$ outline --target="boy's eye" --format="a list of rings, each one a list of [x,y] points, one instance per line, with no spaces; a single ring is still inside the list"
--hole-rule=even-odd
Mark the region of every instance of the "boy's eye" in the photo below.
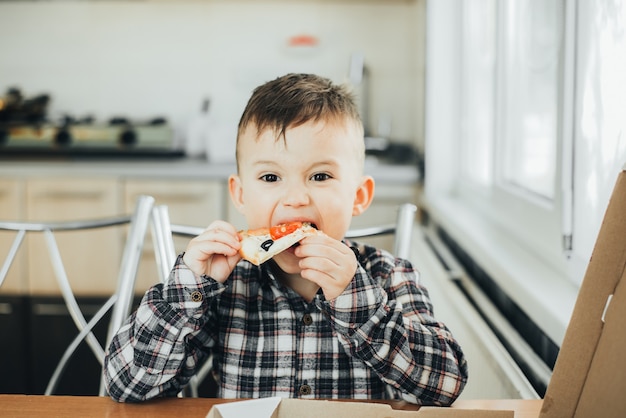
[[[278,181],[278,176],[274,174],[265,174],[260,177],[260,178],[262,181],[269,182],[274,182]]]
[[[329,174],[325,173],[316,173],[310,178],[314,181],[324,181],[330,179],[331,177]]]

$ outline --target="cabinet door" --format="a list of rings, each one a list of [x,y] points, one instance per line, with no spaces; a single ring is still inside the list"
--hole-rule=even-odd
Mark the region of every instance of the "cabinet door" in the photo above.
[[[82,220],[120,215],[118,184],[115,179],[101,178],[76,179],[72,178],[29,179],[26,186],[27,220],[35,222]],[[74,293],[81,295],[91,295],[108,294],[115,290],[121,259],[121,250],[123,246],[123,232],[121,227],[109,227],[80,231],[64,231],[55,233],[57,243]],[[31,294],[42,295],[58,294],[58,287],[43,234],[38,233],[28,236],[28,275]]]
[[[125,181],[124,193],[126,209],[131,211],[138,196],[143,194],[154,196],[156,205],[167,205],[171,222],[180,224],[198,226],[208,226],[212,221],[223,218],[224,208],[224,186],[222,182],[201,180],[194,181],[186,180],[150,180],[130,179]],[[145,243],[144,251],[139,269],[136,286],[137,292],[141,293],[158,281],[158,276],[152,242],[149,238]],[[177,237],[174,242],[177,253],[184,251],[190,239]]]
[[[0,393],[30,393],[30,386],[28,377],[29,365],[27,359],[29,351],[27,298],[23,296],[10,296],[0,295],[0,335],[2,339],[0,346],[0,369],[4,378],[0,380]]]
[[[0,220],[7,221],[14,221],[23,220],[23,182],[19,180],[0,179]],[[27,288],[27,281],[25,274],[26,251],[22,242],[22,246],[8,272],[8,274],[0,289],[0,294],[23,294]],[[17,233],[6,231],[0,231],[0,264],[0,268],[2,266],[15,238]]]
[[[27,317],[30,322],[29,335],[31,346],[29,354],[29,394],[43,394],[55,369],[65,350],[75,337],[78,331],[61,297],[32,297],[30,301],[29,313]],[[96,357],[87,343],[83,342],[68,362],[58,382],[54,395],[97,395],[99,390],[101,367]],[[87,297],[78,298],[78,303],[87,321],[92,317],[105,302],[107,298]],[[105,316],[95,327],[93,331],[100,344],[104,344],[110,315],[110,311]]]

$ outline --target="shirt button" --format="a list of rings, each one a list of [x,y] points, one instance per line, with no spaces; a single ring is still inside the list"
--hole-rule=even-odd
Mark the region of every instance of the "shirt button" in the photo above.
[[[203,299],[202,293],[198,291],[193,291],[190,296],[191,300],[194,302],[201,302]]]
[[[312,324],[313,323],[313,319],[311,315],[307,313],[306,315],[305,313],[302,319],[303,324],[307,326]]]
[[[312,393],[312,389],[308,384],[304,384],[300,386],[299,390],[299,394],[304,396],[309,395]]]

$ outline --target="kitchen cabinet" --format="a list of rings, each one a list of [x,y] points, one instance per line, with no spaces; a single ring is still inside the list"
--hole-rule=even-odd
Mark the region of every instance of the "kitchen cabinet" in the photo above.
[[[37,297],[0,295],[0,334],[4,340],[0,347],[0,369],[7,378],[0,379],[0,393],[33,394],[43,394],[52,375],[64,351],[78,332],[61,297]],[[98,377],[101,373],[100,365],[88,346],[84,342],[68,364],[59,382],[54,394],[97,395],[99,390]],[[79,304],[88,321],[106,300],[105,298],[79,298]],[[107,314],[104,321],[93,330],[102,345],[107,331]]]
[[[30,389],[28,353],[30,349],[28,312],[28,300],[26,296],[19,296],[13,295],[9,296],[2,294],[0,298],[0,335],[2,339],[0,346],[0,368],[4,378],[0,380],[0,393],[29,393]]]
[[[133,211],[137,197],[142,194],[154,195],[157,204],[168,205],[171,222],[205,227],[215,219],[226,219],[240,229],[246,228],[245,220],[232,204],[225,179],[150,177],[123,175],[117,176],[113,174],[106,176],[100,175],[91,177],[35,176],[15,180],[0,178],[0,218],[36,221],[57,221],[86,219],[113,216]],[[121,253],[125,240],[126,227],[119,227],[81,231],[56,232],[55,236],[73,289],[79,295],[92,296],[108,294],[114,290],[121,260]],[[43,295],[59,295],[58,287],[42,233],[31,233],[26,239],[16,261],[10,271],[10,276],[0,290],[4,293]],[[403,202],[416,202],[417,186],[412,184],[381,182],[377,184],[373,203],[364,214],[353,219],[352,229],[395,222],[398,208]],[[147,236],[142,260],[139,268],[136,290],[140,294],[158,279],[151,239]],[[393,239],[389,237],[368,238],[369,243],[389,250],[393,250]],[[1,233],[0,238],[0,250],[6,254],[15,234]],[[182,252],[186,247],[189,239],[177,237],[175,241],[176,252]]]
[[[127,211],[132,211],[137,197],[142,194],[152,195],[155,199],[155,205],[167,205],[170,219],[174,223],[197,226],[206,226],[214,220],[223,218],[223,213],[225,186],[221,181],[156,179],[152,180],[136,179],[125,179],[124,184],[124,199]],[[138,273],[136,285],[137,292],[143,293],[146,289],[157,281],[159,276],[157,272],[155,256],[151,238],[147,237]],[[188,243],[189,238],[175,237],[174,244],[177,253],[184,251]]]
[[[81,220],[113,216],[119,214],[120,203],[118,191],[118,183],[116,178],[32,178],[27,180],[25,193],[26,209],[26,220],[43,222],[58,221]],[[90,230],[76,231],[61,231],[54,233],[74,293],[80,295],[96,295],[109,293],[115,286],[121,260],[121,250],[123,246],[123,232],[121,227],[109,227]],[[27,252],[28,264],[27,277],[29,293],[33,295],[51,295],[58,294],[59,290],[50,259],[48,250],[42,233],[30,233],[27,237]]]
[[[0,178],[0,219],[8,221],[17,221],[22,219],[23,207],[24,182],[17,180]],[[25,292],[28,284],[23,280],[26,260],[25,256],[25,252],[22,248],[12,265],[4,282],[0,289],[0,294],[21,294]],[[2,266],[6,257],[16,236],[16,233],[7,231],[0,231],[0,262]]]
[[[61,297],[36,296],[30,299],[27,306],[28,336],[30,347],[28,354],[28,372],[27,377],[29,389],[27,393],[38,394],[43,394],[54,371],[65,350],[78,332]],[[68,363],[58,382],[57,387],[53,393],[57,395],[97,395],[99,391],[99,377],[101,373],[101,366],[88,345],[84,341]],[[102,297],[79,297],[78,303],[88,321],[107,300]],[[100,323],[93,330],[94,334],[103,346],[108,329],[109,312]]]

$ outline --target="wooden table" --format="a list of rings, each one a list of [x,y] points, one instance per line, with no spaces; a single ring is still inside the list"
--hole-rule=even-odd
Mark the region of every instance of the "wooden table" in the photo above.
[[[87,396],[53,396],[31,395],[0,395],[0,416],[5,418],[22,417],[36,418],[41,417],[51,418],[60,417],[66,418],[77,417],[83,418],[96,417],[126,418],[191,417],[204,418],[213,405],[234,400],[203,398],[175,398],[159,399],[136,404],[118,403],[107,397]],[[515,418],[537,418],[542,404],[542,400],[467,400],[456,402],[452,408],[469,409],[482,409],[511,410],[515,411]],[[408,410],[419,410],[417,406],[402,402],[387,402],[397,409]]]

